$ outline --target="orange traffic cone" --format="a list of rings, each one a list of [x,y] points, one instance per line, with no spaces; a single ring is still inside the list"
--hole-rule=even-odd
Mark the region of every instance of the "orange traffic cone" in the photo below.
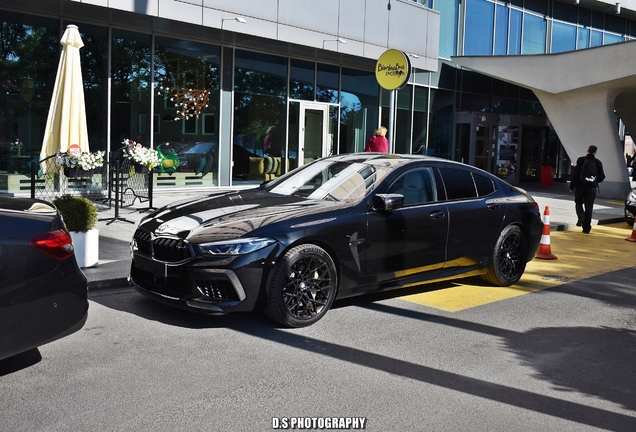
[[[633,229],[630,237],[626,238],[625,240],[633,242],[636,242],[636,218],[635,218],[633,226]]]
[[[549,206],[545,207],[543,222],[544,220],[544,225],[542,235],[540,242],[539,251],[536,256],[536,258],[548,260],[552,260],[559,259],[555,255],[551,253],[550,238]]]

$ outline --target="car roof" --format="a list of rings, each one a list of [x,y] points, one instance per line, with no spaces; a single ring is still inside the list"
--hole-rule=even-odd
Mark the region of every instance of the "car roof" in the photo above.
[[[346,162],[362,162],[375,163],[382,160],[402,160],[406,162],[425,161],[435,162],[441,164],[445,164],[463,167],[473,169],[477,169],[479,168],[462,163],[439,157],[415,154],[398,154],[382,153],[365,152],[361,153],[352,153],[325,157],[321,160],[336,160]]]

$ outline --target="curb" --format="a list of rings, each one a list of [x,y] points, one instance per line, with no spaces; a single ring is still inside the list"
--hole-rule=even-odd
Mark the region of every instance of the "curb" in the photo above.
[[[617,217],[615,218],[611,218],[600,220],[599,220],[597,224],[600,225],[604,225],[618,223],[623,222],[627,223],[625,217]]]
[[[97,280],[89,281],[88,286],[89,291],[93,290],[92,291],[104,289],[121,287],[125,286],[129,286],[127,277],[121,278],[114,278]]]

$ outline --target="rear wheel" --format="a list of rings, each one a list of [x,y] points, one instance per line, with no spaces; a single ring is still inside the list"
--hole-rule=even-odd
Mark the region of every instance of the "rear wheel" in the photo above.
[[[527,248],[524,236],[518,226],[510,225],[501,232],[495,246],[492,258],[491,263],[486,274],[481,276],[484,280],[495,285],[502,286],[508,286],[517,282],[521,277],[525,271],[527,255]]]
[[[274,320],[289,327],[302,327],[310,325],[321,319],[333,303],[336,292],[338,279],[335,265],[331,257],[324,249],[312,244],[305,244],[294,247],[287,252],[275,268],[272,277],[265,311],[268,316]]]

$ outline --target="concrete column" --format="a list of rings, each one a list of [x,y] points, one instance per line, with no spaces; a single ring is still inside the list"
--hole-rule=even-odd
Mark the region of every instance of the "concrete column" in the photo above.
[[[629,182],[622,147],[618,133],[618,128],[612,102],[608,101],[608,91],[604,88],[586,88],[585,90],[573,91],[566,94],[553,94],[537,90],[535,92],[547,114],[567,153],[574,164],[579,156],[585,156],[588,145],[594,145],[598,146],[597,158],[602,161],[606,179],[599,185],[599,197],[623,200],[629,190]]]
[[[464,67],[532,90],[543,106],[569,157],[574,161],[580,156],[585,155],[588,146],[594,143],[598,148],[597,157],[603,162],[606,179],[601,185],[599,196],[623,201],[630,187],[622,146],[619,140],[615,109],[629,130],[636,130],[636,110],[632,101],[636,95],[636,72],[631,61],[636,53],[636,40],[564,53],[539,55],[454,57],[452,61]]]

